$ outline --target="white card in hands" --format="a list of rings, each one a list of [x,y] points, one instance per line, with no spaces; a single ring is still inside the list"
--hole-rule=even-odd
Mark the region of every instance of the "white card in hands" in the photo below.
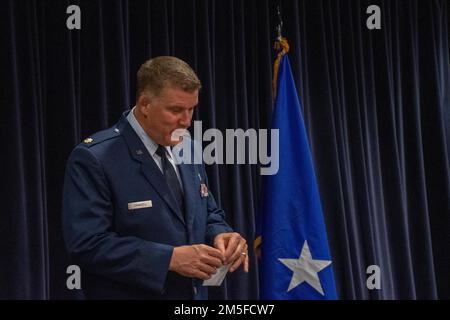
[[[227,265],[224,265],[221,267],[217,269],[216,273],[212,275],[210,279],[206,280],[204,280],[203,285],[204,286],[220,286],[222,283],[226,275],[232,264],[231,263]]]

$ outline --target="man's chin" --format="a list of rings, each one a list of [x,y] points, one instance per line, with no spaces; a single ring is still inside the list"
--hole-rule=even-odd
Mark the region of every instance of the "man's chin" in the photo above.
[[[190,133],[186,130],[188,129],[181,128],[177,128],[179,129],[175,129],[171,134],[170,139],[170,145],[173,146],[174,146],[182,142],[184,136],[190,136]]]
[[[172,147],[177,145],[181,143],[183,139],[183,137],[181,137],[177,140],[172,140],[166,141],[166,145],[169,146],[171,146]]]

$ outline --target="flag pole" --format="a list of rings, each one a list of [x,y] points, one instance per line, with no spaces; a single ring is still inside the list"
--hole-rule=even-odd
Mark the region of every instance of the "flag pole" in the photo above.
[[[273,98],[274,103],[277,95],[278,77],[278,72],[282,57],[289,51],[289,45],[287,39],[283,37],[282,33],[283,25],[283,21],[280,6],[278,3],[277,8],[278,23],[276,27],[277,35],[276,40],[274,44],[274,49],[278,51],[274,64],[273,78],[272,83]]]

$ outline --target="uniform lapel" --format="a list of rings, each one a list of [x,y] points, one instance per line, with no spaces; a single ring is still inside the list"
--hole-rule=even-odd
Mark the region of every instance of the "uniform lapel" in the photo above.
[[[178,167],[183,185],[185,202],[185,215],[187,222],[187,227],[189,234],[193,234],[192,233],[193,224],[196,212],[199,212],[198,206],[200,201],[195,201],[198,197],[199,187],[199,183],[195,180],[199,178],[195,176],[194,165],[190,165],[181,163]]]
[[[141,171],[151,185],[178,218],[185,224],[184,218],[180,208],[176,204],[176,202],[172,195],[165,179],[162,173],[142,142],[129,123],[125,119],[126,123],[122,128],[122,133],[129,148],[131,156],[137,161],[141,163]]]

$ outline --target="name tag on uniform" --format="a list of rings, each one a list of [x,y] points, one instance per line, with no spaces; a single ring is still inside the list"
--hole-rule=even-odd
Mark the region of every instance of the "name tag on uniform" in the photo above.
[[[144,201],[128,203],[128,210],[134,210],[139,209],[148,208],[152,207],[152,201],[150,200],[146,200],[148,201]]]

